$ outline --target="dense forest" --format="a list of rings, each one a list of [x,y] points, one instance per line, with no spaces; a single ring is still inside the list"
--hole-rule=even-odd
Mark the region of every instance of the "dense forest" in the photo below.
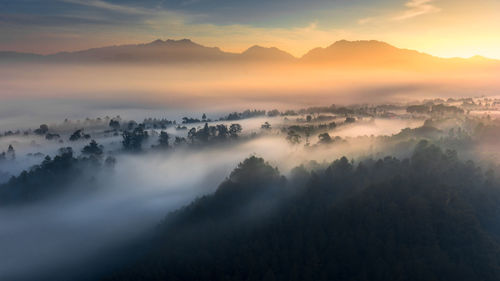
[[[500,187],[498,179],[491,170],[483,170],[470,161],[464,162],[459,159],[455,151],[442,149],[423,140],[415,148],[411,158],[401,160],[391,157],[354,163],[343,157],[326,166],[297,167],[287,179],[261,158],[251,157],[242,162],[219,187],[215,193],[199,198],[189,205],[169,215],[157,229],[147,254],[138,255],[134,262],[109,276],[105,280],[427,280],[500,280]]]

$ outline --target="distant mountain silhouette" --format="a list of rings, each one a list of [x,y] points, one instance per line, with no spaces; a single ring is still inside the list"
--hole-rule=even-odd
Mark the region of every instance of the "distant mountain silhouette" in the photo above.
[[[297,59],[290,54],[286,52],[274,47],[268,48],[256,45],[254,45],[239,55],[244,58],[249,60],[268,61],[294,61]]]
[[[81,61],[112,62],[201,62],[227,60],[235,55],[221,51],[218,47],[206,47],[195,43],[188,39],[176,40],[168,40],[164,41],[159,39],[150,43],[134,45],[126,45],[97,48],[75,52],[58,53],[53,55],[49,55],[48,57],[55,60],[70,61]]]
[[[435,57],[412,50],[400,49],[386,43],[378,41],[351,41],[341,40],[343,41],[338,41],[326,48],[316,48],[310,51],[301,58],[303,61],[319,63],[359,63],[363,64],[372,63],[385,63],[389,62],[396,63],[405,63],[417,57],[421,59],[430,59]]]
[[[45,59],[45,56],[31,53],[24,53],[12,51],[0,51],[0,62],[4,62],[27,61],[40,61]]]
[[[29,62],[33,61],[94,63],[98,62],[109,63],[121,62],[130,63],[200,63],[213,62],[236,63],[250,62],[261,63],[293,63],[343,67],[357,67],[422,68],[428,69],[433,68],[438,69],[469,65],[500,65],[499,61],[477,56],[467,59],[458,58],[446,59],[433,56],[412,50],[398,48],[381,41],[351,41],[341,40],[325,48],[315,48],[299,59],[286,52],[274,47],[269,48],[255,45],[241,53],[233,53],[223,51],[217,47],[207,47],[196,43],[188,39],[174,40],[169,39],[164,41],[159,39],[152,42],[143,44],[111,46],[72,52],[64,52],[48,55],[41,55],[8,51],[0,52],[0,62],[19,61]]]

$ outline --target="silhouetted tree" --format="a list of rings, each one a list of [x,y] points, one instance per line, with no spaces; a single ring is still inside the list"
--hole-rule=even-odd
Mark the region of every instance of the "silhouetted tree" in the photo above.
[[[355,118],[351,117],[346,117],[345,122],[346,123],[353,123],[357,120]]]
[[[16,157],[15,150],[11,144],[8,147],[7,154],[6,152],[6,157],[11,160],[14,160]]]
[[[84,134],[83,133],[83,129],[79,129],[77,130],[70,135],[69,140],[72,141],[76,141],[81,139],[82,138]]]
[[[96,141],[95,140],[91,140],[91,142],[82,149],[82,154],[87,155],[97,156],[101,156],[103,153],[103,147],[102,145],[98,145]]]
[[[329,134],[327,133],[323,133],[318,135],[319,141],[319,143],[326,144],[331,143],[332,141],[332,140]]]
[[[168,148],[169,146],[169,141],[170,137],[168,133],[165,131],[161,131],[160,134],[158,142],[158,147],[161,148]]]
[[[263,129],[267,129],[265,130],[271,129],[271,125],[266,121],[265,123],[261,125],[262,130]]]
[[[110,127],[115,130],[121,129],[120,128],[120,122],[118,120],[112,119],[109,122],[109,127]]]
[[[286,138],[287,138],[288,141],[293,144],[299,144],[301,140],[301,136],[298,134],[293,130],[289,130]]]
[[[226,139],[229,135],[229,131],[226,125],[222,124],[218,124],[217,126],[216,124],[217,135],[219,139]]]
[[[47,133],[45,136],[46,139],[48,140],[59,139],[60,137],[60,135],[55,133]]]
[[[148,138],[148,133],[144,129],[142,124],[140,124],[131,131],[124,131],[122,134],[122,139],[123,137],[122,143],[125,150],[130,151],[140,151],[142,148],[142,142]]]
[[[47,125],[45,124],[43,124],[39,126],[39,128],[34,130],[34,133],[38,135],[45,135],[48,131],[49,130]]]
[[[279,116],[280,114],[280,112],[276,109],[272,109],[274,110],[268,111],[267,115],[270,117],[272,117]]]
[[[183,137],[175,137],[174,144],[174,145],[179,146],[177,145],[182,145],[187,143],[186,139]]]
[[[229,128],[229,133],[232,138],[237,138],[239,134],[242,130],[242,126],[240,124],[234,123],[236,124],[231,124]]]

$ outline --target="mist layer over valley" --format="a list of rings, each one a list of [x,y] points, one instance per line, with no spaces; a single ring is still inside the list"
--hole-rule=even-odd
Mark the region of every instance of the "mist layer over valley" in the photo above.
[[[40,118],[47,122],[55,122],[65,118],[76,119],[106,115],[137,119],[147,116],[159,116],[173,118],[195,112],[220,114],[244,110],[250,107],[270,110],[276,108],[282,110],[321,105],[340,104],[401,103],[433,98],[495,96],[499,85],[496,78],[500,70],[498,61],[478,58],[462,59],[443,59],[414,51],[397,48],[385,43],[376,41],[339,41],[326,48],[317,48],[300,58],[295,58],[278,49],[255,46],[240,54],[225,53],[216,48],[202,46],[188,40],[161,40],[145,44],[108,47],[45,56],[43,60],[21,59],[8,53],[0,53],[0,83],[4,102],[0,103],[1,125],[7,129],[34,126]]]
[[[275,48],[252,47],[239,55],[195,44],[188,40],[159,40],[147,44],[116,46],[42,56],[5,52],[0,55],[0,280],[500,280],[500,192],[499,167],[500,105],[497,61],[482,58],[443,59],[373,41],[340,41],[326,48],[315,48],[299,59]]]
[[[219,192],[232,169],[246,158],[264,157],[271,167],[289,179],[292,185],[300,184],[297,174],[299,170],[320,172],[335,160],[344,156],[355,165],[364,161],[374,161],[390,156],[404,159],[412,156],[422,140],[447,149],[454,149],[460,158],[477,162],[489,171],[497,171],[496,151],[484,149],[496,146],[495,134],[499,121],[486,114],[496,111],[496,99],[477,99],[431,100],[409,104],[311,107],[285,110],[249,110],[218,115],[198,113],[171,120],[167,118],[145,118],[141,121],[105,116],[83,120],[66,120],[31,128],[5,131],[0,139],[0,146],[4,151],[0,165],[2,173],[0,242],[2,246],[0,276],[7,279],[32,280],[41,277],[64,280],[70,278],[94,279],[135,260],[151,246],[140,246],[157,232],[158,225],[168,213],[181,208],[197,198]],[[270,201],[258,199],[244,211],[244,217],[253,217],[252,224],[274,214],[281,204],[272,194]]]

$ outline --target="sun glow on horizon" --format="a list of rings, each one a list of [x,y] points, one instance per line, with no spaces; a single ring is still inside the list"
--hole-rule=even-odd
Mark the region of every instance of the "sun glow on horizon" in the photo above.
[[[166,39],[188,38],[203,45],[218,47],[229,52],[241,52],[254,45],[279,48],[299,58],[313,48],[326,47],[339,40],[379,40],[401,48],[411,49],[441,57],[456,57],[469,58],[477,55],[500,60],[500,24],[499,18],[500,2],[493,0],[481,0],[481,6],[462,0],[404,0],[398,1],[380,0],[375,4],[358,1],[337,1],[330,3],[312,1],[310,5],[298,4],[291,0],[286,0],[281,4],[260,3],[248,4],[238,1],[224,4],[226,9],[234,11],[234,15],[210,8],[198,3],[176,7],[151,7],[144,4],[104,0],[88,2],[73,0],[64,2],[69,15],[78,10],[78,17],[59,14],[63,8],[57,5],[58,1],[49,4],[55,7],[40,7],[40,11],[34,15],[32,10],[22,12],[23,7],[14,2],[6,7],[13,7],[12,11],[6,10],[4,16],[0,16],[0,50],[5,50],[46,54],[64,51],[73,51],[112,45],[146,43],[159,38]]]

